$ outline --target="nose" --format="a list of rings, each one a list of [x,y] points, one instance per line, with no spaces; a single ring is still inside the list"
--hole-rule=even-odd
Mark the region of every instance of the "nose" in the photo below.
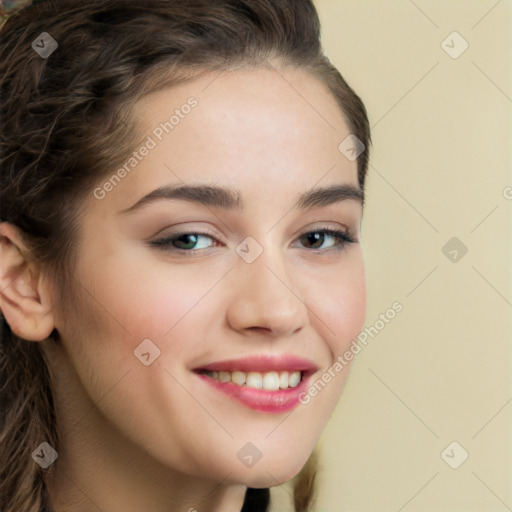
[[[229,305],[227,309],[227,321],[231,328],[245,335],[252,333],[263,333],[277,337],[283,337],[297,332],[305,326],[308,320],[308,309],[297,285],[301,279],[296,270],[292,268],[290,263],[286,264],[283,253],[278,249],[266,248],[253,263],[248,263],[241,258],[237,261],[235,269],[230,274],[230,285],[232,290]]]

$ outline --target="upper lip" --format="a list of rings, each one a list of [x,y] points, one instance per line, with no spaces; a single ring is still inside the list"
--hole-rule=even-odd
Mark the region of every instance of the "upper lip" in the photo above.
[[[255,356],[249,356],[237,359],[226,360],[215,362],[198,367],[193,370],[198,371],[221,371],[232,372],[236,371],[249,372],[261,372],[263,373],[273,371],[301,371],[307,373],[313,373],[320,368],[311,361],[297,356],[291,355],[272,356],[266,355],[257,355]]]

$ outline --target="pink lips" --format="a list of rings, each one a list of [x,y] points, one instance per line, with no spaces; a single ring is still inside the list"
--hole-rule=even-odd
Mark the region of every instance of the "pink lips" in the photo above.
[[[209,364],[196,368],[195,371],[203,370],[208,371],[224,371],[231,372],[235,371],[252,372],[289,371],[302,371],[306,373],[312,373],[318,370],[318,366],[306,359],[291,355],[277,356],[260,355],[258,356],[252,356],[236,359],[226,360]]]
[[[299,397],[307,388],[310,377],[319,368],[313,363],[305,359],[290,355],[281,357],[263,356],[255,356],[232,360],[227,360],[209,364],[196,368],[195,371],[202,380],[218,391],[227,395],[254,410],[269,413],[281,413],[291,410],[299,404]],[[272,371],[301,371],[302,379],[297,387],[274,391],[251,388],[247,386],[240,386],[231,382],[222,382],[200,372],[204,371],[221,371],[232,372],[236,371],[265,373]]]

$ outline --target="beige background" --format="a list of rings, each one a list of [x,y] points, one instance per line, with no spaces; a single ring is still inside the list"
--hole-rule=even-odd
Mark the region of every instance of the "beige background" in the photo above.
[[[355,0],[316,0],[323,26],[323,42],[328,55],[368,107],[374,144],[368,180],[367,204],[363,220],[363,243],[367,272],[368,299],[367,326],[371,325],[397,300],[404,308],[355,358],[352,373],[336,410],[321,439],[321,458],[319,512],[504,512],[512,510],[512,228],[512,199],[506,200],[503,190],[511,186],[512,98],[511,62],[512,6],[511,1]],[[470,457],[454,470],[440,456],[452,441],[457,441]],[[444,51],[440,44],[456,30],[470,46],[455,60]],[[441,250],[455,236],[469,249],[453,263]],[[288,485],[274,490],[275,511],[291,511]],[[463,47],[453,37],[446,42],[453,52]],[[461,449],[448,450],[449,460],[457,462]]]

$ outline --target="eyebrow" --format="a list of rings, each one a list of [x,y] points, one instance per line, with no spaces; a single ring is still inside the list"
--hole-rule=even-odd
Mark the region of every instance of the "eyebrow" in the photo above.
[[[222,209],[243,211],[244,205],[240,191],[215,185],[201,184],[174,184],[160,187],[147,194],[130,207],[118,213],[125,213],[132,212],[158,200],[182,200]],[[306,210],[324,207],[347,200],[355,200],[364,205],[364,193],[360,188],[349,184],[342,184],[310,189],[300,195],[294,207],[300,210]]]

